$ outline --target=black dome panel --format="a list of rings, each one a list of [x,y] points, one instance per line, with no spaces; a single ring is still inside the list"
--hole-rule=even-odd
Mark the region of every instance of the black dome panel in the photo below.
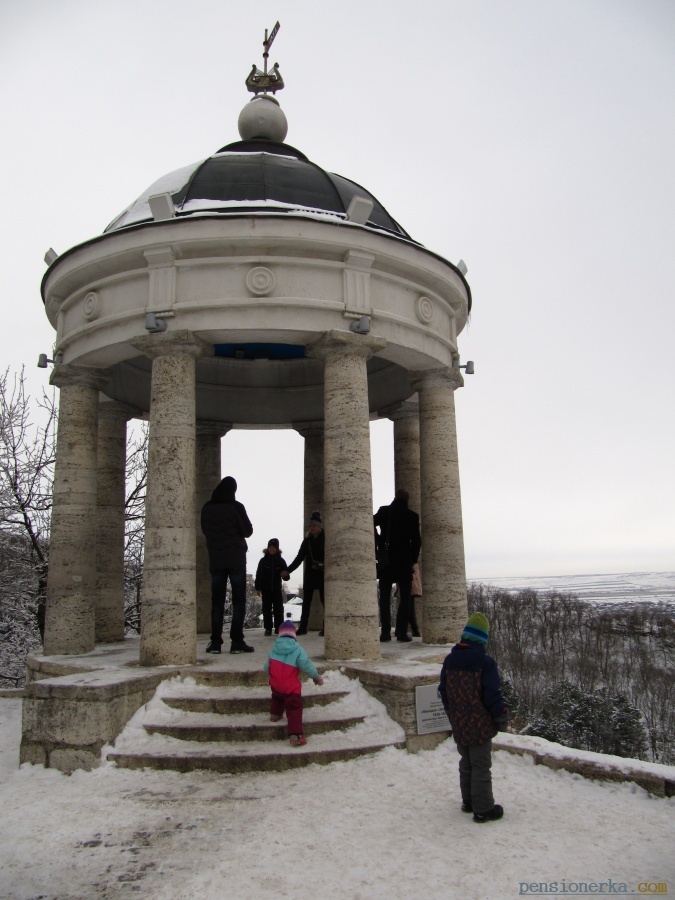
[[[290,212],[329,213],[344,219],[353,196],[365,197],[374,203],[367,225],[409,240],[409,236],[371,193],[353,181],[325,171],[310,161],[299,151],[287,144],[257,139],[248,141],[239,141],[224,147],[208,159],[176,171],[158,180],[106,228],[108,232],[154,220],[149,208],[148,197],[160,193],[171,193],[177,217],[205,214],[237,214],[254,212],[266,214],[282,214]]]

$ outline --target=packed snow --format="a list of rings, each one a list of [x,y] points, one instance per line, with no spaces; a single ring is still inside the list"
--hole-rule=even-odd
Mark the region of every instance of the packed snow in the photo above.
[[[557,883],[557,892],[579,893],[581,884],[626,885],[626,891],[637,895],[640,883],[667,883],[671,895],[675,890],[675,798],[657,799],[635,785],[597,782],[532,764],[532,760],[501,751],[494,754],[493,776],[496,800],[506,807],[503,821],[479,825],[460,811],[456,751],[451,738],[432,751],[413,755],[392,748],[359,760],[273,774],[226,776],[208,772],[184,774],[161,771],[126,771],[107,764],[89,773],[80,771],[70,776],[38,766],[17,766],[22,701],[0,698],[0,897],[10,900],[44,900],[134,896],[172,900],[300,897],[337,898],[451,898],[496,900],[531,893],[529,885]]]

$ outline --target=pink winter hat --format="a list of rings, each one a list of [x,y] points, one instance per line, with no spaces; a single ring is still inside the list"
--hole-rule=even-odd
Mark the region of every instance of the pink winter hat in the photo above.
[[[296,627],[291,619],[286,619],[279,627],[279,636],[288,636],[294,639],[296,638]]]

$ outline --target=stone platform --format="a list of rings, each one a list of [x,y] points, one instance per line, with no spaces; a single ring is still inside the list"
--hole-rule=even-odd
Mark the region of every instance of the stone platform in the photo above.
[[[128,638],[123,642],[98,645],[93,652],[76,656],[48,656],[33,654],[27,660],[27,682],[24,695],[20,761],[42,764],[68,773],[80,768],[89,770],[100,765],[102,747],[113,743],[137,710],[151,700],[162,682],[177,676],[194,678],[197,683],[253,687],[265,681],[260,672],[274,638],[266,638],[261,630],[248,630],[245,640],[256,649],[252,654],[205,654],[208,635],[200,635],[195,665],[150,667],[139,665],[139,638]],[[338,670],[351,679],[358,679],[368,693],[384,704],[390,717],[403,731],[406,748],[412,752],[432,748],[448,736],[450,731],[418,735],[415,705],[415,686],[437,683],[442,662],[450,647],[424,645],[420,640],[401,644],[395,640],[381,645],[382,657],[375,661],[326,659],[323,638],[311,632],[300,640],[319,671]]]

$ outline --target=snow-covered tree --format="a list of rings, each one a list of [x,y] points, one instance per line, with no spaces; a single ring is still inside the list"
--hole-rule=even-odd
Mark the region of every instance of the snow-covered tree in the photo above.
[[[55,393],[44,391],[35,401],[27,394],[24,369],[13,375],[7,369],[0,377],[0,684],[19,686],[24,682],[26,654],[39,645],[43,633],[48,569],[49,540],[56,441],[57,410]],[[127,446],[125,521],[125,590],[127,626],[132,629],[140,627],[145,498],[147,475],[147,424],[142,424],[131,428]]]
[[[43,630],[47,579],[49,534],[52,500],[52,485],[55,454],[56,411],[54,393],[44,392],[34,403],[27,393],[24,369],[18,374],[10,375],[9,369],[0,375],[0,683],[20,684],[23,679],[23,661],[27,652],[39,643]]]
[[[631,706],[624,696],[613,696],[604,688],[590,694],[564,681],[553,686],[545,696],[542,710],[526,730],[528,734],[580,749],[626,757],[643,758],[646,748],[646,735],[639,710]]]
[[[470,585],[468,591],[469,609],[483,612],[491,623],[489,651],[497,660],[518,730],[534,728],[539,735],[573,746],[621,755],[636,756],[670,764],[675,758],[675,618],[672,605],[648,603],[606,607],[582,601],[574,595],[551,592],[541,596],[535,591],[512,592],[487,585]]]

